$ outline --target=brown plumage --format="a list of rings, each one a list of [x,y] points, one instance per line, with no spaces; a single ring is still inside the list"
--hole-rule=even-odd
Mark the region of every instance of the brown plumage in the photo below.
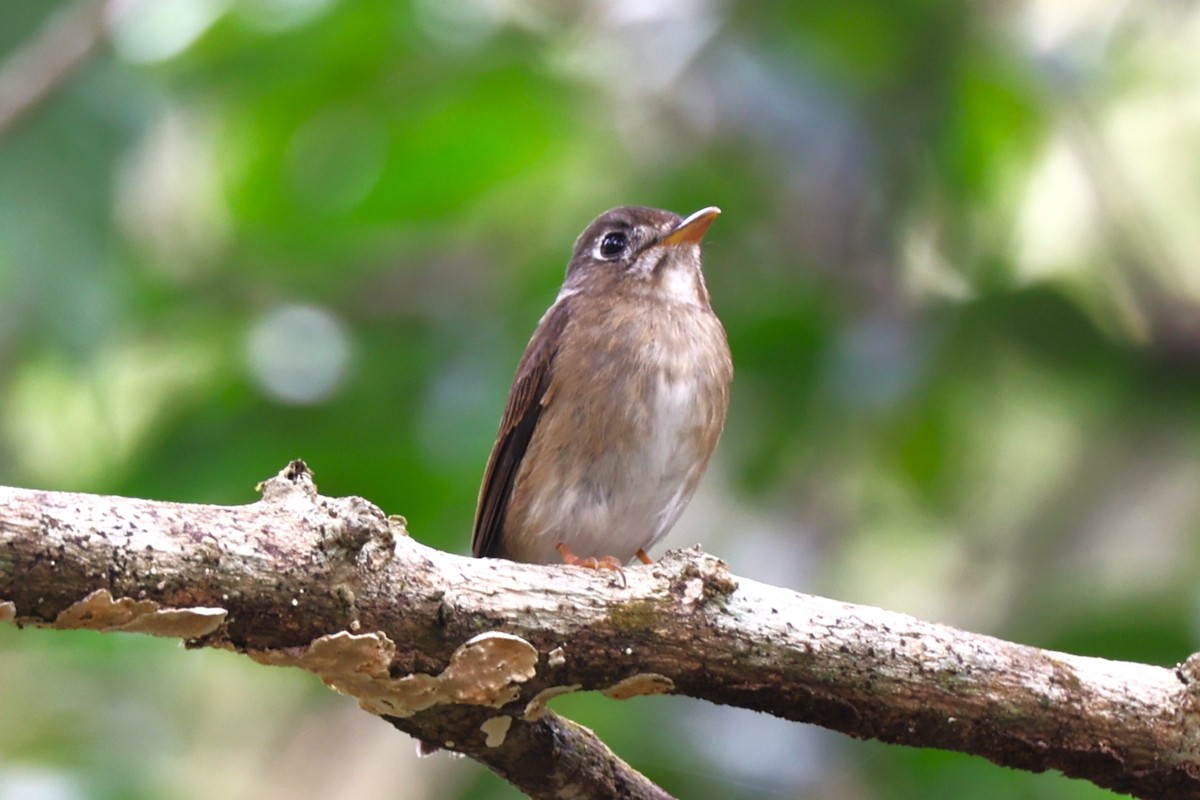
[[[520,363],[481,488],[473,538],[474,555],[540,563],[560,562],[559,544],[581,559],[612,557],[622,564],[664,537],[692,496],[719,438],[728,404],[732,365],[724,331],[712,310],[700,267],[699,240],[720,211],[707,208],[684,220],[669,211],[627,206],[601,214],[578,238],[559,297],[541,320]]]

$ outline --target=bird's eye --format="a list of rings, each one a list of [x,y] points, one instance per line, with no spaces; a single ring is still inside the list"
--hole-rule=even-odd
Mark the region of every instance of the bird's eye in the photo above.
[[[618,232],[611,232],[603,236],[599,248],[599,253],[602,258],[609,259],[615,258],[625,251],[628,245],[628,238],[624,233]]]

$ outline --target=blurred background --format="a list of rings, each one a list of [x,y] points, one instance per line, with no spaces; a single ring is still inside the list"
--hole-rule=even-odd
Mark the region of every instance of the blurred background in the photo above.
[[[668,545],[703,544],[744,576],[1074,653],[1173,665],[1200,647],[1200,260],[1200,5],[1180,0],[1025,0],[973,4],[894,0],[735,3],[730,0],[414,0],[6,0],[0,8],[0,484],[212,503],[252,503],[255,483],[303,456],[327,495],[359,494],[408,520],[413,537],[438,548],[467,553],[476,492],[518,356],[558,286],[575,235],[604,208],[643,203],[686,213],[713,203],[726,211],[706,239],[706,276],[738,369],[726,433],[708,477]],[[515,798],[516,793],[476,764],[442,754],[417,761],[413,743],[304,674],[142,637],[0,629],[0,800],[99,798]],[[555,702],[669,791],[686,798],[1112,798],[1084,782],[1005,771],[973,757],[885,746],[677,697],[622,702],[577,695]]]

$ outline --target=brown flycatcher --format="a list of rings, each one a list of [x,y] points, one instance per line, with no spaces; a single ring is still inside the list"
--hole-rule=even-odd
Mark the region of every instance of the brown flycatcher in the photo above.
[[[664,210],[624,206],[603,213],[578,237],[559,295],[539,323],[520,362],[483,480],[474,525],[473,554],[536,563],[570,563],[619,569],[635,555],[650,564],[646,551],[669,531],[692,496],[720,436],[726,414],[733,369],[724,329],[712,309],[701,269],[700,240],[721,211],[711,206],[684,218]]]

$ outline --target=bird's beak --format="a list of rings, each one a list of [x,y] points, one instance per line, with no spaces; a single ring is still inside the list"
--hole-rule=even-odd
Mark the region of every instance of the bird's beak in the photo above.
[[[701,240],[712,223],[721,213],[720,209],[716,207],[707,207],[690,215],[664,236],[660,241],[661,245],[675,246],[685,244],[696,244]]]

